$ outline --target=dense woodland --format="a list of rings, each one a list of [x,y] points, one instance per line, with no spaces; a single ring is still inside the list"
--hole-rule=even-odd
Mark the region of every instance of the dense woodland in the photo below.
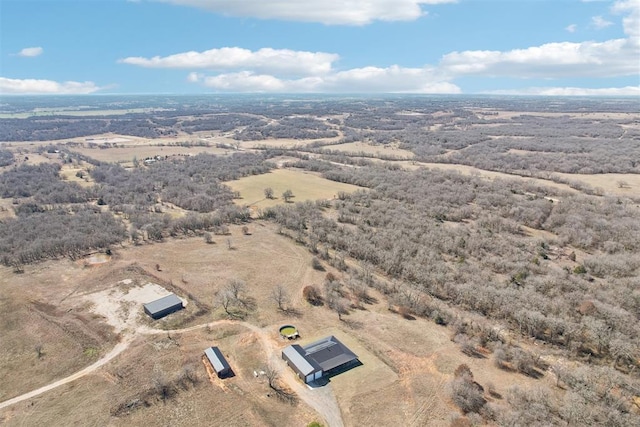
[[[319,269],[324,262],[345,273],[341,279],[329,274],[323,288],[307,292],[343,317],[366,301],[369,286],[387,295],[390,310],[409,318],[416,315],[450,327],[452,339],[471,357],[490,357],[499,368],[536,378],[554,374],[558,388],[511,389],[500,403],[486,403],[467,369],[460,368],[450,386],[452,400],[469,419],[503,425],[589,425],[636,426],[640,424],[634,396],[640,396],[640,228],[638,199],[608,196],[589,187],[571,193],[521,180],[487,179],[427,168],[408,170],[395,163],[392,148],[387,155],[347,154],[331,149],[338,143],[360,141],[412,151],[416,161],[468,164],[482,169],[549,178],[555,173],[640,173],[640,118],[621,120],[612,114],[638,111],[632,99],[603,104],[596,100],[576,98],[553,103],[541,99],[394,97],[375,100],[314,98],[295,100],[240,98],[165,99],[131,98],[126,109],[163,105],[164,110],[121,117],[0,119],[1,139],[8,141],[66,138],[110,131],[153,138],[179,132],[223,132],[238,140],[262,140],[270,138],[317,139],[314,143],[287,149],[260,149],[223,156],[201,155],[134,165],[133,169],[97,161],[73,151],[72,143],[41,148],[60,157],[55,164],[5,166],[0,178],[0,197],[11,200],[15,216],[0,221],[0,261],[20,272],[25,264],[62,256],[76,257],[93,250],[104,250],[119,244],[142,244],[182,235],[225,234],[227,224],[252,221],[248,208],[233,204],[234,194],[224,183],[244,176],[262,174],[274,168],[273,157],[284,155],[297,158],[284,166],[321,173],[326,179],[358,185],[363,189],[331,200],[286,204],[260,211],[260,218],[278,224],[280,232],[309,248]],[[60,178],[61,163],[83,161],[94,184],[85,187]],[[0,150],[0,162],[10,165],[15,161],[12,150]],[[99,109],[123,107],[108,98],[95,105]],[[611,119],[590,117],[589,111],[612,113]],[[11,111],[20,112],[32,105],[29,98]],[[168,214],[173,208],[189,212],[177,218]],[[498,111],[528,112],[496,118]],[[554,116],[535,115],[544,112],[563,112]],[[570,370],[563,359],[577,365]]]

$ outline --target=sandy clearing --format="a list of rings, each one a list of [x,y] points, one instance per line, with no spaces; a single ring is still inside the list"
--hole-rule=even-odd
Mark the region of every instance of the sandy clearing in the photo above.
[[[144,304],[171,294],[171,293],[164,288],[154,283],[147,283],[141,286],[128,287],[132,282],[128,279],[118,282],[118,286],[110,289],[81,296],[84,299],[92,303],[91,311],[105,318],[106,322],[114,328],[116,333],[140,330],[145,328],[138,321],[138,316],[142,311],[141,306]],[[183,298],[183,305],[187,303]]]

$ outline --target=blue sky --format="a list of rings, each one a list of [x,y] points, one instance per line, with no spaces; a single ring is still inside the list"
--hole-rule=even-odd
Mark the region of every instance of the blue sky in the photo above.
[[[64,0],[0,0],[0,94],[164,93],[272,92],[277,93],[487,93],[553,95],[640,95],[640,0],[349,0]]]

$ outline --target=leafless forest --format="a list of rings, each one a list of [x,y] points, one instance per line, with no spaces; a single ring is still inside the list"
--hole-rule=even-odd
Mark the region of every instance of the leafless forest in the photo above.
[[[78,257],[90,251],[169,240],[177,237],[223,235],[229,224],[248,224],[257,219],[276,222],[280,232],[314,253],[320,269],[323,262],[344,273],[345,281],[329,277],[323,289],[313,290],[316,299],[323,299],[342,318],[367,298],[367,289],[375,288],[387,296],[390,309],[406,317],[425,317],[449,329],[460,350],[471,357],[491,358],[499,368],[534,378],[554,375],[557,391],[541,383],[536,389],[513,387],[497,402],[488,402],[469,369],[461,366],[450,386],[450,398],[470,422],[505,426],[546,425],[638,426],[640,420],[640,191],[621,178],[616,185],[629,192],[614,194],[578,179],[583,174],[640,174],[640,106],[636,99],[457,97],[312,98],[202,97],[130,97],[123,99],[106,96],[90,100],[94,110],[158,108],[153,112],[116,115],[67,116],[59,114],[0,119],[0,167],[0,196],[12,212],[0,221],[0,261],[18,274],[27,266],[49,258]],[[327,179],[362,187],[354,193],[338,193],[330,200],[292,202],[252,211],[226,183],[249,175],[262,175],[279,167],[314,172]],[[80,145],[97,150],[118,148],[118,142],[97,144],[81,139],[101,133],[149,138],[161,147],[167,137],[183,136],[182,145],[224,148],[229,153],[133,159],[131,165],[103,162],[77,149]],[[44,102],[53,109],[75,102],[86,106],[87,99],[53,98],[12,99],[1,107],[7,115],[24,113]],[[468,166],[509,175],[496,179],[437,168],[432,164]],[[53,163],[27,164],[23,145],[40,140],[36,151],[56,157]],[[81,164],[80,183],[61,177],[61,167]],[[344,151],[343,145],[354,142],[373,149]],[[185,215],[169,215],[168,205],[181,209]],[[273,139],[295,140],[288,145],[274,146]]]

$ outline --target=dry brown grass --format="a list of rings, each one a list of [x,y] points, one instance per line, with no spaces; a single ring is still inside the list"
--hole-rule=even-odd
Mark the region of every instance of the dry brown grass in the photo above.
[[[364,142],[350,142],[352,143],[347,143],[327,146],[326,149],[333,150],[356,155],[362,153],[369,155],[376,156],[394,157],[398,159],[411,159],[415,156],[413,152],[399,148],[393,145],[389,146],[383,145],[375,145]]]
[[[602,188],[606,194],[627,196],[634,197],[640,197],[640,175],[636,174],[619,174],[615,173],[607,174],[577,174],[555,173],[553,174],[569,180],[583,182],[595,188]],[[627,184],[620,187],[621,183]]]
[[[237,199],[236,204],[254,206],[258,208],[265,208],[285,203],[281,194],[289,188],[295,196],[291,201],[300,202],[307,200],[332,199],[340,192],[352,192],[362,188],[353,185],[327,180],[314,173],[285,169],[277,169],[266,174],[250,176],[225,183],[235,191],[239,191],[242,199]],[[268,187],[273,188],[275,199],[265,199],[264,189]]]
[[[54,392],[36,398],[34,406],[27,402],[20,403],[3,414],[6,425],[71,425],[119,425],[136,426],[157,425],[231,426],[242,425],[272,425],[295,426],[306,425],[317,416],[300,404],[295,408],[272,397],[267,397],[268,387],[263,378],[253,377],[253,369],[259,369],[265,362],[259,343],[251,338],[252,333],[230,326],[172,336],[162,335],[139,339],[120,357],[100,372],[64,386]],[[210,381],[201,360],[203,349],[212,345],[220,346],[236,375],[232,378]],[[186,367],[192,368],[197,378],[197,384],[186,383],[182,385],[175,382]],[[171,385],[173,395],[164,401],[154,388],[160,380]]]
[[[113,162],[117,163],[132,162],[135,156],[141,163],[146,157],[163,156],[191,156],[203,153],[222,155],[230,153],[231,150],[222,149],[214,147],[199,146],[189,147],[161,145],[157,145],[157,143],[151,143],[144,145],[130,145],[120,146],[116,148],[108,148],[104,149],[98,148],[79,148],[75,147],[71,150],[103,162]]]

